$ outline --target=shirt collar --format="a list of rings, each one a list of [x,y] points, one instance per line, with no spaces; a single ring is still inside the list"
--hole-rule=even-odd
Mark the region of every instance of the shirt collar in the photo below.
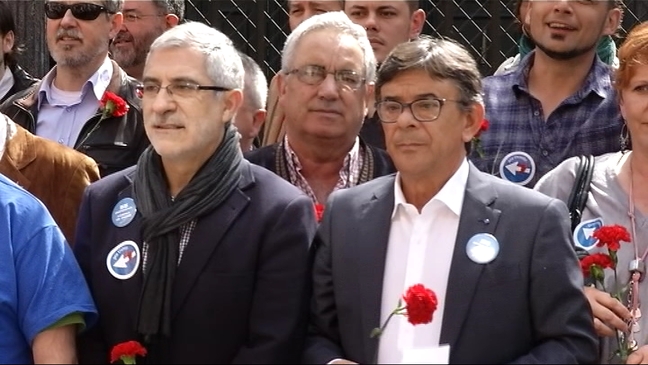
[[[359,137],[356,137],[354,144],[351,149],[347,154],[344,160],[342,169],[346,169],[353,164],[357,163],[359,158],[360,148],[360,142]],[[284,138],[284,148],[290,162],[297,172],[301,171],[302,167],[298,157],[294,151],[290,146],[288,139],[288,134]]]
[[[432,201],[439,201],[448,207],[455,215],[460,216],[469,173],[469,165],[465,157],[460,166],[434,197],[427,202],[423,208],[424,211]],[[393,219],[397,212],[399,207],[409,204],[406,200],[402,191],[400,171],[396,176],[394,187],[394,198],[395,196],[394,206],[391,217]]]
[[[106,57],[104,61],[97,71],[91,75],[82,88],[82,92],[84,95],[88,87],[91,89],[98,102],[103,96],[110,83],[113,72],[113,65],[110,58]],[[49,101],[49,94],[51,91],[51,85],[56,74],[57,65],[47,73],[40,85],[38,92],[38,108],[40,108],[43,101]]]
[[[596,93],[599,97],[604,98],[609,97],[609,90],[611,86],[611,67],[599,59],[598,54],[595,58],[591,68],[579,91],[575,94],[581,98],[592,92]],[[528,77],[530,69],[534,62],[535,54],[534,50],[521,60],[519,65],[516,70],[510,73],[514,79],[513,86],[514,89],[529,93],[528,86]]]

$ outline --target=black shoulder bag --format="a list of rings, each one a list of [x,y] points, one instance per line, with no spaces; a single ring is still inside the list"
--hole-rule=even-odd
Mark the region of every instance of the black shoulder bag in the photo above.
[[[577,169],[575,181],[568,200],[568,206],[571,223],[571,227],[572,233],[581,221],[583,211],[587,200],[594,169],[594,157],[591,155],[586,156],[582,155],[579,158],[579,164]],[[579,259],[588,254],[587,251],[578,247],[575,247]]]

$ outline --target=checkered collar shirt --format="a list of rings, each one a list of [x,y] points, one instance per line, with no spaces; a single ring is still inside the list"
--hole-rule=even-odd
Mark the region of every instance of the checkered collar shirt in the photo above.
[[[611,82],[612,71],[610,67],[596,58],[588,75],[580,89],[561,103],[545,120],[541,102],[530,94],[527,82],[530,68],[534,60],[535,52],[532,52],[521,61],[517,70],[502,75],[486,77],[483,81],[486,118],[490,123],[490,128],[481,135],[483,158],[474,150],[470,157],[473,163],[481,170],[528,187],[533,187],[540,177],[569,157],[584,154],[598,155],[619,150],[622,121],[615,92]],[[518,160],[520,151],[530,157],[532,161]],[[524,171],[512,169],[519,163]],[[517,174],[523,171],[527,176]]]
[[[344,159],[343,165],[339,173],[339,179],[333,191],[355,186],[359,184],[358,183],[363,162],[359,139],[360,138],[356,137],[355,143]],[[288,136],[284,136],[283,144],[285,151],[288,172],[291,183],[296,186],[312,199],[314,204],[323,204],[326,202],[318,202],[315,194],[309,184],[307,180],[302,174],[302,166],[297,155],[291,147],[288,140]]]

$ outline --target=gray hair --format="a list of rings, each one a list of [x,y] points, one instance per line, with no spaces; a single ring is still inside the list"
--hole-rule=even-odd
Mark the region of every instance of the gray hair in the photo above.
[[[124,2],[124,0],[102,0],[102,5],[106,8],[108,12],[113,13],[121,12],[123,8]]]
[[[206,71],[214,85],[231,89],[243,89],[244,83],[244,73],[241,59],[231,40],[221,32],[202,23],[193,21],[189,21],[166,31],[154,41],[150,48],[149,57],[155,50],[171,48],[187,48],[195,50],[205,55]]]
[[[158,10],[163,14],[172,14],[178,17],[180,22],[184,21],[185,9],[185,0],[152,0],[153,3]]]
[[[392,80],[401,73],[411,70],[425,70],[432,79],[449,80],[456,84],[460,94],[459,99],[462,109],[468,110],[476,103],[483,104],[481,75],[475,60],[465,48],[455,41],[447,38],[435,38],[427,36],[422,36],[410,42],[403,43],[396,46],[384,61],[378,71],[376,86],[376,99],[380,102],[381,94],[381,89],[384,84]]]
[[[266,108],[266,101],[268,93],[268,83],[266,78],[259,65],[251,57],[244,53],[240,53],[245,76],[244,77],[245,81],[244,86],[244,103],[257,110]]]
[[[362,26],[353,23],[343,11],[335,11],[316,15],[302,22],[288,37],[285,43],[282,53],[282,71],[286,73],[291,71],[295,51],[303,37],[312,32],[320,30],[331,30],[340,35],[348,35],[352,37],[357,41],[363,52],[364,60],[364,77],[368,83],[374,81],[376,76],[376,59],[365,30]]]

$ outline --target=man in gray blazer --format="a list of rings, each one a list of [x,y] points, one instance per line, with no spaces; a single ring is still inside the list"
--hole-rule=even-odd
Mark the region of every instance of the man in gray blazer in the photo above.
[[[475,61],[465,49],[452,40],[425,38],[397,46],[380,67],[376,88],[377,110],[385,131],[387,149],[399,172],[332,195],[325,209],[324,218],[314,242],[313,298],[310,329],[303,361],[311,363],[396,363],[413,360],[413,354],[442,345],[450,345],[448,362],[453,363],[587,363],[597,360],[597,339],[594,331],[591,311],[582,292],[583,278],[570,240],[568,212],[563,203],[478,171],[466,158],[483,119],[480,75]],[[408,287],[419,282],[435,292],[439,302],[431,323],[413,327],[404,316],[394,316],[379,339],[370,338],[371,331],[385,322]]]

